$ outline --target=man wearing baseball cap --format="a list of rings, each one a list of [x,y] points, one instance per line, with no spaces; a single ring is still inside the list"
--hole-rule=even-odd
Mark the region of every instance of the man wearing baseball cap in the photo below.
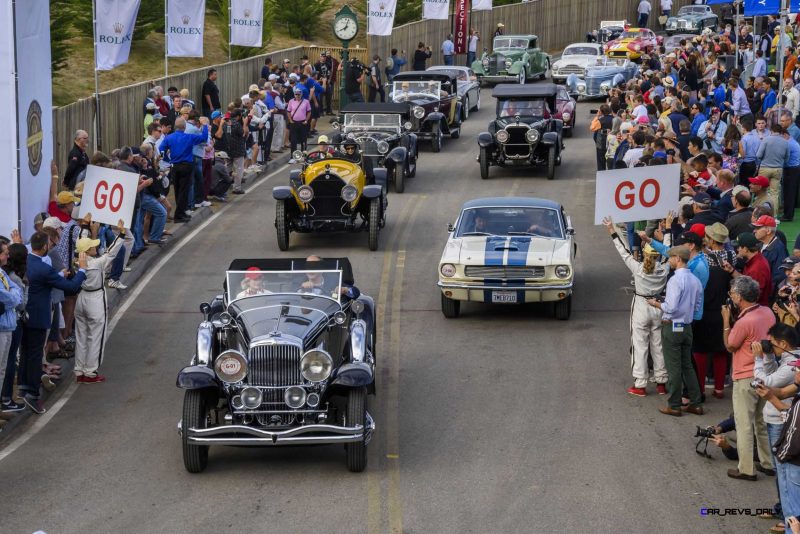
[[[689,228],[696,224],[705,225],[710,225],[724,220],[719,213],[712,209],[712,200],[710,195],[704,191],[700,191],[695,194],[692,199],[692,203],[694,214],[693,218],[688,222]]]
[[[754,207],[767,204],[774,210],[776,206],[774,199],[769,196],[768,191],[770,180],[764,176],[761,175],[749,178],[750,190],[752,195],[751,206]]]
[[[789,255],[785,245],[776,235],[777,221],[772,217],[768,215],[761,215],[753,224],[755,237],[762,243],[761,253],[767,261],[770,267],[773,287],[777,286],[784,276],[780,266],[784,259]]]
[[[48,208],[49,215],[59,218],[62,222],[67,223],[71,220],[71,215],[76,203],[80,200],[71,191],[61,191],[56,195],[52,196]]]
[[[770,265],[761,253],[762,244],[752,232],[744,232],[739,234],[738,238],[733,244],[739,258],[745,261],[744,266],[740,272],[734,268],[732,264],[728,263],[723,263],[723,269],[727,271],[734,279],[743,276],[747,276],[755,280],[759,286],[759,298],[758,303],[765,306],[769,306],[769,300],[772,293],[772,278]]]

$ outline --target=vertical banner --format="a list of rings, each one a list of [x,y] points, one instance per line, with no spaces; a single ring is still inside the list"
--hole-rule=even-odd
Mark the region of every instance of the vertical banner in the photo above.
[[[205,10],[205,0],[168,0],[167,55],[173,57],[203,57],[204,20]]]
[[[131,44],[135,23],[140,5],[140,0],[96,0],[96,14],[97,18],[94,38],[96,47],[95,68],[100,71],[107,71],[128,62]]]
[[[487,10],[491,11],[493,9],[492,4],[492,0],[474,0],[472,7],[472,11],[480,11]]]
[[[51,181],[50,164],[53,157],[52,88],[51,70],[50,37],[49,0],[26,0],[16,3],[15,18],[16,29],[17,99],[17,122],[19,146],[19,183],[21,230],[27,238],[33,231],[33,219],[35,214],[47,210]]]
[[[744,8],[743,12],[745,17],[768,15],[777,15],[780,9],[781,0],[744,0],[743,6]]]
[[[11,2],[4,2],[0,8],[0,72],[6,73],[0,77],[0,124],[8,126],[0,129],[0,161],[4,162],[4,170],[0,176],[0,235],[10,236],[10,230],[18,227],[19,211],[18,178],[17,165],[17,130],[9,126],[17,124],[15,73],[14,23],[13,6]]]
[[[391,35],[397,0],[368,0],[368,35],[387,36]]]
[[[469,0],[456,0],[456,11],[454,17],[454,36],[455,54],[466,54],[468,49],[468,41],[469,39],[468,24]]]
[[[263,0],[230,0],[231,4],[230,37],[230,44],[239,46],[256,47],[262,47],[263,8],[264,4]]]
[[[422,0],[422,13],[423,19],[440,20],[449,20],[449,0]]]

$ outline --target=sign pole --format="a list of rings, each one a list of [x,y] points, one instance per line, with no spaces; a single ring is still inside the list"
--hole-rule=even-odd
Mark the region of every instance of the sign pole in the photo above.
[[[13,40],[14,52],[14,97],[15,101],[14,108],[14,115],[18,120],[19,106],[19,76],[18,72],[19,52],[17,49],[17,43],[16,16],[17,0],[13,0],[12,5],[12,26],[14,30]],[[21,232],[23,231],[22,208],[20,161],[21,141],[18,127],[16,127],[16,157],[14,173],[16,177],[17,187],[17,229]]]
[[[228,7],[229,23],[228,27],[229,31],[228,48],[228,62],[231,63],[232,53],[232,8],[231,1],[233,0],[228,0]]]
[[[168,5],[168,0],[164,0],[165,24],[165,51],[164,55],[165,75],[165,84],[168,84],[167,79],[169,75],[168,62],[168,42],[169,28]]]
[[[735,35],[735,68],[739,68],[739,45],[738,47],[739,39],[739,35],[740,27],[739,29],[740,19],[740,1],[738,0],[735,3],[736,10],[735,21],[735,29],[734,27]]]
[[[781,105],[781,97],[783,93],[784,61],[784,41],[786,17],[788,13],[786,4],[786,0],[781,0],[780,19],[780,30],[778,48],[778,60],[775,64],[779,70],[779,85],[777,93],[778,97],[778,105]]]
[[[93,19],[94,61],[95,102],[94,127],[93,146],[95,151],[100,150],[102,146],[101,137],[100,99],[99,84],[99,76],[97,68],[97,15],[96,0],[92,0]]]

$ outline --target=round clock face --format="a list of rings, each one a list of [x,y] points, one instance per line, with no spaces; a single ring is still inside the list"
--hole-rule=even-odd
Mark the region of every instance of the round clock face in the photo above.
[[[358,30],[356,21],[349,17],[343,17],[338,19],[334,23],[334,34],[341,40],[349,41],[354,38]]]

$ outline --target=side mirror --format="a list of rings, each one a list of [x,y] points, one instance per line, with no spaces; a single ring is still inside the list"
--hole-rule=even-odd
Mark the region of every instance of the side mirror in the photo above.
[[[448,232],[453,232],[454,230],[454,225],[452,223],[448,223],[447,228]]]
[[[204,320],[208,320],[210,315],[211,309],[211,307],[209,303],[202,303],[199,308],[201,313],[204,315]]]
[[[568,235],[575,235],[575,230],[572,224],[571,217],[567,215],[566,220],[566,226],[567,224],[566,230]]]

